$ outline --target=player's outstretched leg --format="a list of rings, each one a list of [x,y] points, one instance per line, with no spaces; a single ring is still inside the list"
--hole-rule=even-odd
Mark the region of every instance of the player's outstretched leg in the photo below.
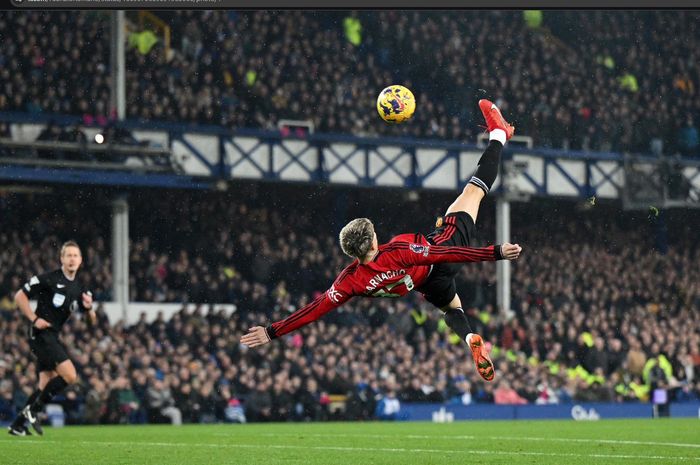
[[[484,196],[488,194],[498,174],[502,149],[506,143],[514,134],[514,127],[505,121],[499,109],[489,100],[483,99],[479,101],[479,106],[485,119],[489,133],[489,145],[484,152],[478,163],[477,169],[460,195],[448,208],[447,213],[466,211],[476,223],[480,203]]]
[[[489,354],[483,340],[479,334],[473,333],[462,307],[460,297],[456,294],[452,301],[449,305],[440,309],[444,312],[445,323],[463,340],[469,345],[477,371],[482,378],[487,381],[493,381],[495,374],[494,366],[489,356]]]

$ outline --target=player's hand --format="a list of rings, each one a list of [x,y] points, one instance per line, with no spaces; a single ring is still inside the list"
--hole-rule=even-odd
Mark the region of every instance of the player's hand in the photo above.
[[[83,305],[85,309],[90,310],[92,309],[93,300],[92,295],[91,293],[85,293],[85,291],[82,295],[82,299]]]
[[[504,259],[510,260],[514,260],[518,258],[523,248],[517,244],[505,243],[501,245],[501,254]]]
[[[241,342],[251,348],[269,343],[270,339],[264,327],[260,326],[256,326],[249,329],[247,334],[246,334],[241,338]]]
[[[38,329],[41,330],[51,327],[51,324],[47,321],[42,318],[38,318],[34,323],[33,326]]]

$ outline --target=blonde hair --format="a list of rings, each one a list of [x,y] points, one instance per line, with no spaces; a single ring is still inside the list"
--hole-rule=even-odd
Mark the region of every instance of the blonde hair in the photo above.
[[[358,218],[351,221],[345,226],[341,230],[339,235],[340,245],[344,253],[349,256],[355,258],[361,258],[366,256],[371,249],[374,237],[374,227],[372,222],[366,218]]]
[[[67,247],[74,247],[78,249],[82,256],[80,249],[76,241],[70,240],[63,244],[61,248],[60,255],[63,256]]]

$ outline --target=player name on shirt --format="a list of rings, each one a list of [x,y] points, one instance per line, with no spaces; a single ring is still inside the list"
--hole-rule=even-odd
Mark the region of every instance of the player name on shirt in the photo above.
[[[405,269],[401,269],[399,270],[390,270],[376,275],[370,280],[368,285],[365,287],[368,292],[374,290],[385,281],[399,276],[406,275]]]

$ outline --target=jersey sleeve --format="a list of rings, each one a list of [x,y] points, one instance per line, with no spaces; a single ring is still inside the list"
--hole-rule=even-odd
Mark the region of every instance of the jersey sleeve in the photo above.
[[[444,246],[403,242],[398,245],[392,252],[401,263],[407,265],[430,265],[440,263],[452,263],[471,262],[494,261],[503,259],[500,249],[500,245],[496,245],[485,247],[476,247]]]
[[[38,295],[41,290],[49,285],[48,282],[48,277],[47,273],[42,275],[36,275],[31,277],[29,281],[24,284],[21,289],[29,299],[35,299]]]
[[[353,297],[352,289],[346,283],[336,279],[333,285],[325,292],[310,303],[293,313],[285,319],[274,323],[266,328],[268,335],[272,339],[282,336],[310,323],[317,320],[327,313],[345,303]]]

